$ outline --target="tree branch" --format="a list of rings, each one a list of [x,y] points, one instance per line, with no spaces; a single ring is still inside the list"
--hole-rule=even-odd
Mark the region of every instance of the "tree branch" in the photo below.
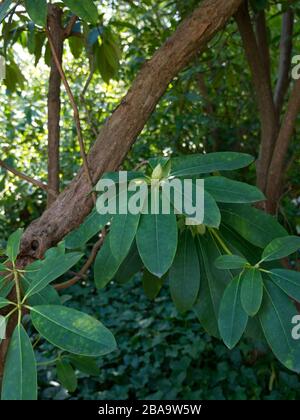
[[[53,40],[52,35],[47,28],[46,31],[48,38],[53,57],[61,78],[65,87],[67,93],[74,113],[74,119],[76,127],[80,149],[81,155],[86,176],[90,185],[90,190],[93,191],[93,182],[88,163],[87,156],[85,150],[84,142],[82,132],[79,111],[75,99],[70,87],[63,70],[56,51]],[[94,193],[92,195],[95,204],[96,199]]]
[[[278,131],[278,122],[276,115],[272,92],[268,77],[261,60],[261,55],[259,51],[249,13],[247,2],[243,2],[236,15],[236,19],[243,43],[246,55],[250,68],[254,85],[261,123],[261,147],[259,160],[257,166],[257,173],[258,185],[265,192],[267,174],[271,159],[273,147]]]
[[[42,182],[31,177],[13,168],[8,165],[2,160],[0,158],[0,166],[6,170],[10,172],[19,178],[24,180],[29,183],[49,193],[54,197],[56,198],[57,196],[56,192],[50,189],[47,185]]]
[[[268,175],[266,193],[268,201],[268,211],[272,213],[276,212],[278,199],[281,195],[282,185],[281,185],[285,169],[285,164],[290,141],[294,132],[296,120],[300,111],[300,78],[294,85],[289,101],[287,111],[284,118],[276,143]]]
[[[290,79],[289,72],[290,74],[292,51],[293,43],[292,36],[293,38],[294,20],[294,11],[290,8],[283,14],[280,47],[279,69],[278,74],[279,74],[274,95],[274,99],[276,110],[279,116],[283,105],[285,96],[287,92],[290,83]]]
[[[95,184],[105,171],[110,171],[118,168],[146,123],[159,100],[164,93],[172,79],[195,57],[197,53],[205,48],[208,42],[226,23],[235,12],[243,0],[204,0],[189,18],[184,20],[175,32],[155,54],[150,61],[144,64],[127,95],[109,119],[105,123],[97,139],[88,156],[89,167],[93,178]],[[46,210],[41,217],[28,227],[22,239],[21,256],[26,257],[41,258],[49,247],[58,242],[69,232],[79,226],[91,210],[93,204],[90,195],[90,184],[87,180],[83,168],[72,182],[58,198],[51,208]]]

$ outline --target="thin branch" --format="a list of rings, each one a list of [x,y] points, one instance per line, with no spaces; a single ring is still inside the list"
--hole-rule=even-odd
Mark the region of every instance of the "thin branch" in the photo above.
[[[71,104],[74,114],[74,119],[76,127],[80,149],[84,170],[90,185],[92,191],[93,187],[92,176],[91,176],[88,164],[87,156],[85,150],[82,132],[79,111],[75,99],[60,63],[53,43],[52,36],[48,28],[46,28],[46,32],[49,40],[49,44],[52,52],[53,58],[56,64],[60,74]],[[95,193],[92,193],[93,200],[95,205],[96,199]]]
[[[13,168],[8,165],[2,160],[0,160],[0,166],[6,170],[10,172],[16,176],[39,188],[51,194],[55,197],[57,197],[57,196],[56,192],[48,188],[47,184],[44,184],[44,183],[29,176]]]
[[[85,109],[88,121],[91,128],[96,138],[97,138],[98,134],[98,132],[94,126],[91,116],[86,103],[85,96],[88,89],[92,80],[95,70],[95,58],[91,56],[91,65],[90,72],[83,89],[80,96],[81,102],[82,102]]]
[[[95,243],[88,259],[78,274],[77,274],[71,279],[63,283],[54,286],[56,290],[64,290],[75,285],[76,284],[83,278],[94,262],[98,253],[104,242],[106,235],[106,229],[103,229],[100,239]]]
[[[275,90],[274,96],[274,100],[277,112],[279,115],[282,108],[284,101],[284,99],[290,83],[290,78],[289,73],[290,73],[293,42],[294,16],[294,11],[290,8],[283,14],[280,47],[279,69],[278,74],[279,74]]]
[[[79,18],[75,15],[73,15],[70,19],[70,20],[66,26],[64,30],[64,37],[67,38],[71,36],[73,29],[74,26],[78,19]]]

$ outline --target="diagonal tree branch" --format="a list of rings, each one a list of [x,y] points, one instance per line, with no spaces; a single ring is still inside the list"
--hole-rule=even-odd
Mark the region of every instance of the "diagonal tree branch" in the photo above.
[[[121,103],[104,125],[97,139],[88,156],[88,162],[93,182],[97,182],[104,172],[117,169],[125,157],[171,81],[195,56],[198,52],[206,47],[208,42],[226,23],[244,0],[204,0],[191,16],[184,20],[175,32],[154,55],[151,60],[145,63],[128,93]],[[90,195],[90,184],[87,179],[83,168],[67,188],[58,198],[51,208],[46,210],[42,216],[28,227],[23,237],[21,251],[23,257],[41,258],[49,247],[61,240],[66,234],[78,226],[89,213],[93,204]]]

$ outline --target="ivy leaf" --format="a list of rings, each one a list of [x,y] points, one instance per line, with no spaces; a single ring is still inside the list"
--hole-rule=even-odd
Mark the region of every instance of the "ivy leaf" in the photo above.
[[[184,313],[192,308],[197,298],[200,286],[200,271],[199,262],[194,240],[190,230],[186,230],[180,238],[176,255],[172,266],[169,273],[170,289],[172,299],[179,312]]]
[[[300,302],[300,273],[296,271],[281,269],[273,269],[269,271],[271,272],[270,276],[273,282],[280,288],[289,296],[299,302]]]
[[[47,0],[25,0],[25,7],[28,14],[34,23],[40,26],[45,27],[47,22],[47,11],[48,13],[47,4]]]
[[[264,194],[257,188],[251,185],[244,183],[236,181],[223,177],[218,176],[214,176],[205,179],[205,188],[214,198],[217,202],[230,203],[249,203],[263,201],[265,198]]]
[[[175,214],[142,214],[139,228],[138,228],[136,240],[141,259],[146,267],[150,272],[158,277],[162,277],[168,270],[172,264],[176,253],[178,236],[176,218]]]
[[[31,318],[34,326],[41,335],[52,344],[64,350],[75,354],[94,357],[103,355],[111,352],[116,349],[116,343],[113,335],[101,322],[88,315],[73,309],[62,306],[47,305],[33,307],[31,311]]]
[[[260,322],[266,339],[271,349],[280,362],[289,369],[298,373],[300,372],[300,349],[299,342],[292,337],[292,329],[293,327],[292,320],[297,311],[294,305],[286,294],[281,291],[278,287],[266,278],[264,282],[265,288],[263,302],[259,315]]]
[[[274,239],[264,250],[262,256],[262,261],[272,261],[277,260],[283,258],[292,254],[300,249],[300,237],[296,236],[285,236],[287,237],[282,237]]]
[[[224,342],[229,349],[234,348],[241,338],[246,328],[248,320],[248,317],[242,306],[241,301],[240,293],[241,289],[241,277],[237,276],[230,282],[225,291],[220,305],[219,320],[219,328],[221,336]]]
[[[9,346],[5,364],[2,388],[2,400],[37,400],[37,377],[36,362],[31,342],[25,330],[21,324],[18,324],[13,333]]]
[[[241,287],[241,299],[242,305],[245,311],[248,315],[252,317],[256,315],[260,309],[263,297],[263,282],[261,272],[257,269],[252,268],[247,270],[242,274],[241,279],[242,284]]]
[[[71,393],[72,393],[76,390],[77,386],[77,378],[74,370],[71,365],[71,364],[64,360],[58,360],[56,364],[57,377],[62,386],[66,389]]]
[[[254,208],[246,204],[223,204],[221,208],[222,218],[223,222],[231,227],[250,243],[260,248],[264,248],[275,238],[286,236],[287,234],[286,230],[280,225],[274,217],[260,210]]]
[[[110,243],[110,248],[112,253],[117,260],[123,260],[127,255],[131,247],[135,237],[139,222],[140,218],[140,214],[135,215],[129,214],[117,214],[113,216],[109,237]]]
[[[29,286],[26,292],[26,299],[31,296],[42,291],[45,287],[68,271],[71,268],[83,257],[83,254],[77,253],[70,253],[66,254],[60,255],[54,258],[46,258],[37,272],[32,274],[28,273],[27,275],[31,281]]]
[[[20,244],[21,238],[23,234],[24,229],[19,229],[13,233],[9,238],[7,242],[6,253],[7,256],[11,262],[15,262],[19,253],[20,249]]]
[[[215,266],[219,269],[223,270],[234,269],[239,269],[244,268],[247,263],[248,263],[246,259],[243,257],[236,255],[223,255],[219,257],[218,257],[216,261],[215,262]]]
[[[157,277],[152,274],[147,270],[145,270],[142,279],[143,288],[146,295],[150,300],[154,300],[158,295],[163,285],[164,281],[164,277],[160,278]]]
[[[63,2],[73,13],[81,18],[85,21],[89,23],[97,24],[98,20],[98,13],[97,8],[93,1],[94,0],[63,0]]]
[[[171,159],[171,176],[187,176],[198,175],[218,171],[235,170],[249,165],[253,162],[254,158],[247,154],[232,152],[216,152],[218,153],[202,154],[198,154],[175,158]]]

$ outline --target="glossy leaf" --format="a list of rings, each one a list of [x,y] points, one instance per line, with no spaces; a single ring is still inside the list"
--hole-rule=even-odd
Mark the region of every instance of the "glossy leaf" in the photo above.
[[[263,302],[262,308],[259,313],[259,318],[266,339],[271,349],[275,355],[284,366],[291,370],[300,373],[300,350],[299,341],[294,339],[292,336],[292,329],[293,327],[292,320],[297,312],[296,308],[287,295],[273,283],[269,280],[265,279],[264,284],[265,286]]]
[[[73,13],[81,18],[86,22],[96,24],[98,21],[98,13],[97,8],[93,0],[63,0],[63,2]]]
[[[260,210],[254,208],[246,204],[233,204],[229,205],[223,204],[221,208],[222,217],[222,221],[227,224],[240,234],[245,239],[257,247],[264,248],[275,238],[286,236],[287,234],[286,230],[280,225],[274,217]]]
[[[265,199],[264,194],[260,190],[253,186],[248,184],[236,181],[223,177],[217,176],[205,178],[205,189],[214,197],[217,202],[230,203],[249,203],[261,201]]]
[[[47,0],[25,0],[25,7],[28,14],[34,23],[40,26],[45,27],[47,22],[47,10],[48,12],[47,4]]]
[[[4,298],[0,297],[0,309],[4,308],[5,307],[10,305],[11,303],[10,301]]]
[[[247,260],[243,257],[236,255],[223,255],[219,257],[218,257],[216,261],[215,262],[215,266],[219,269],[223,269],[221,270],[228,269],[241,269],[247,264]]]
[[[241,290],[241,279],[239,275],[230,282],[225,291],[220,305],[219,320],[219,328],[221,336],[224,342],[229,349],[234,348],[241,338],[246,328],[248,320],[248,317],[242,306],[240,294]]]
[[[190,176],[220,171],[233,170],[245,167],[252,163],[254,159],[252,156],[245,154],[233,152],[217,152],[217,153],[190,155],[171,159],[171,175],[176,176]]]
[[[2,22],[9,10],[9,8],[12,2],[12,0],[4,0],[0,5],[0,23]]]
[[[197,298],[200,286],[200,270],[198,256],[193,237],[190,230],[186,230],[180,238],[175,258],[169,273],[169,281],[171,296],[174,303],[179,312],[183,313],[192,308]]]
[[[142,279],[143,288],[146,295],[150,300],[154,300],[158,295],[163,285],[164,281],[164,277],[160,278],[159,278],[145,270]]]
[[[58,360],[56,366],[57,376],[59,381],[63,387],[69,391],[71,393],[72,393],[76,390],[77,386],[77,378],[74,370],[71,365],[71,364],[64,360]]]
[[[41,335],[52,344],[71,353],[88,356],[100,356],[111,352],[116,349],[116,342],[111,332],[99,321],[86,314],[73,309],[62,306],[47,305],[33,307],[31,313],[31,318],[34,326]]]
[[[15,329],[10,342],[6,359],[2,387],[2,400],[37,400],[37,377],[36,362],[31,342],[26,332],[20,323]]]
[[[242,305],[246,313],[250,316],[255,316],[258,312],[261,306],[262,301],[263,297],[263,282],[261,272],[257,269],[248,269],[242,274],[241,279],[242,284],[241,287],[241,299]]]
[[[137,242],[137,246],[143,263],[150,272],[158,277],[162,277],[168,270],[172,264],[176,253],[178,236],[176,218],[175,214],[146,214],[142,215],[136,238]]]
[[[221,221],[221,214],[218,206],[214,198],[206,191],[205,190],[204,197],[204,219],[203,224],[209,227],[219,228]]]
[[[119,268],[122,261],[115,258],[111,250],[110,245],[109,234],[105,240],[104,244],[101,248],[97,255],[94,266],[94,278],[96,287],[100,289],[105,287],[114,277],[117,273]]]
[[[300,273],[297,271],[288,270],[284,269],[273,269],[269,271],[271,272],[270,276],[273,282],[280,288],[289,296],[299,302],[300,302]]]
[[[65,244],[67,249],[80,249],[84,247],[87,242],[91,239],[104,228],[111,218],[111,215],[101,215],[94,209],[79,228],[73,231],[65,237]]]
[[[135,238],[140,218],[140,214],[135,215],[129,214],[118,214],[113,216],[109,237],[110,243],[110,248],[113,255],[117,260],[123,260],[127,255],[130,249]]]
[[[142,269],[143,264],[139,255],[138,249],[137,248],[135,240],[127,256],[120,266],[115,276],[114,277],[117,282],[121,284],[122,284],[126,283],[132,279],[132,277]]]
[[[96,359],[94,358],[83,356],[73,355],[69,355],[68,359],[73,366],[81,372],[91,376],[98,376],[100,372],[99,368],[98,368]]]
[[[46,258],[44,262],[38,271],[30,277],[30,284],[26,292],[26,298],[40,292],[47,286],[52,282],[57,279],[65,273],[77,263],[83,256],[83,254],[77,253],[71,253],[58,256],[55,258]]]
[[[262,261],[272,261],[277,260],[283,258],[292,254],[300,249],[300,237],[296,236],[287,236],[285,237],[277,238],[272,241],[264,250],[262,256]]]
[[[7,242],[6,253],[7,256],[11,262],[15,262],[19,253],[20,249],[20,244],[21,238],[23,234],[24,229],[19,229],[13,233],[9,238]]]

